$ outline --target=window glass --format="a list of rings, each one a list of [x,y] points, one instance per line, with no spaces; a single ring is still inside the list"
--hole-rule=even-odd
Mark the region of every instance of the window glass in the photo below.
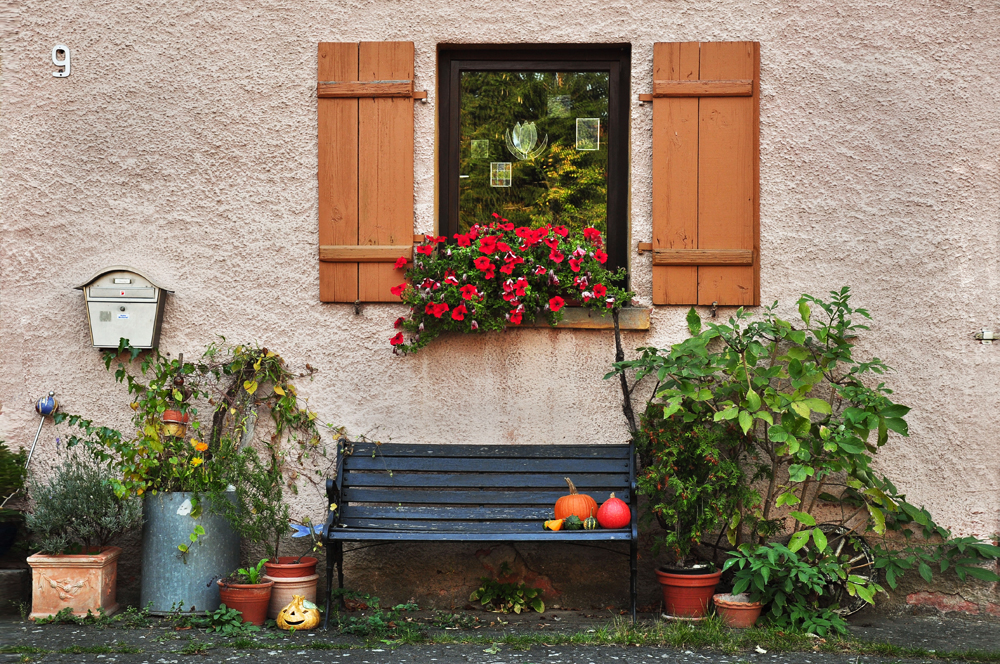
[[[546,223],[581,228],[591,226],[606,232],[608,212],[608,137],[610,76],[608,72],[494,71],[461,71],[459,102],[459,232],[465,232],[475,223],[488,223],[495,211],[516,224],[537,227]]]

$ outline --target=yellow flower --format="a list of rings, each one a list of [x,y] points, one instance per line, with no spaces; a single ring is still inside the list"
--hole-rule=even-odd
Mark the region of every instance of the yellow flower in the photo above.
[[[196,457],[192,458],[190,463],[191,465],[196,467],[203,463],[203,459],[199,457]]]
[[[196,451],[201,452],[208,450],[208,444],[197,440],[192,438],[190,442]]]

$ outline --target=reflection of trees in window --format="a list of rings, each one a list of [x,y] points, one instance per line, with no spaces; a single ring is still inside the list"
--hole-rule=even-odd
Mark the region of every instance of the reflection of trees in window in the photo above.
[[[607,220],[607,140],[604,134],[608,121],[609,74],[605,72],[578,72],[574,73],[473,71],[461,73],[460,152],[460,174],[470,176],[460,180],[459,209],[459,230],[464,232],[475,223],[487,223],[496,211],[515,223],[536,227],[549,222],[578,228],[593,226],[605,232]],[[533,161],[518,161],[506,147],[504,133],[518,123],[535,122],[539,143],[548,134],[549,148]],[[600,150],[579,152],[575,147],[577,117],[600,118],[602,132]],[[508,188],[492,187],[490,183],[490,162],[513,162],[512,185]],[[477,145],[477,156],[473,158],[471,140],[489,140],[487,155],[482,156],[483,143]]]

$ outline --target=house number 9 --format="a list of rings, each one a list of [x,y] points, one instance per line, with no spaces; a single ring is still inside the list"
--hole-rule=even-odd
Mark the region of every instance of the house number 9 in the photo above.
[[[53,77],[69,77],[71,68],[71,58],[69,49],[65,45],[57,44],[52,51],[52,63],[57,67],[64,68],[60,71],[53,72]]]

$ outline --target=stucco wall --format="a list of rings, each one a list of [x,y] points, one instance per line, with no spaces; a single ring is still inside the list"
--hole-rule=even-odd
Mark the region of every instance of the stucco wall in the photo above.
[[[394,357],[387,342],[401,307],[325,305],[318,302],[315,70],[318,41],[411,40],[416,44],[416,86],[430,91],[430,104],[416,104],[415,208],[417,233],[434,229],[435,48],[441,42],[628,42],[632,43],[631,234],[633,243],[650,237],[651,107],[634,99],[651,88],[654,41],[756,40],[762,43],[761,186],[762,301],[780,300],[789,311],[796,297],[849,284],[876,320],[863,344],[899,370],[887,380],[908,405],[911,436],[888,447],[881,462],[910,497],[960,532],[986,535],[999,530],[997,368],[1000,348],[975,344],[973,331],[997,326],[1000,111],[998,10],[994,2],[813,2],[552,0],[544,3],[429,0],[363,1],[155,2],[22,0],[1,11],[0,187],[0,439],[27,446],[38,423],[31,403],[53,388],[66,409],[123,426],[127,420],[125,392],[105,374],[99,355],[89,344],[82,295],[71,288],[108,264],[133,263],[177,291],[168,301],[161,343],[163,350],[193,354],[220,333],[233,341],[254,340],[320,372],[301,388],[323,420],[400,442],[562,443],[627,439],[616,386],[601,379],[613,358],[612,336],[601,332],[529,330],[437,342],[414,357]],[[684,338],[683,309],[662,307],[654,311],[651,332],[626,334],[626,347],[670,344]],[[641,303],[649,303],[650,257],[632,256],[632,281]],[[72,76],[53,79],[49,53],[56,42],[72,49]],[[45,428],[37,454],[40,469],[56,455],[53,429]],[[307,492],[292,511],[298,516],[321,510],[319,495]]]

